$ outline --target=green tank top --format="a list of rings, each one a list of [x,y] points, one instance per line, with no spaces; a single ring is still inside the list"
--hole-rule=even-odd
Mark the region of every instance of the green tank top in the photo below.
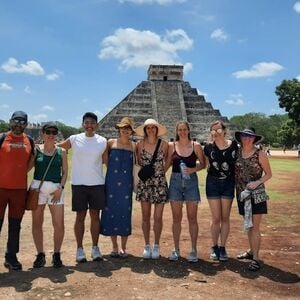
[[[46,181],[50,181],[54,183],[59,183],[61,182],[62,172],[62,149],[58,147],[57,150],[56,154],[47,173],[45,180]],[[50,160],[51,160],[52,156],[48,156],[41,152],[41,151],[38,147],[37,149],[37,153],[35,161],[35,165],[34,178],[36,180],[42,180],[42,178],[48,165]]]

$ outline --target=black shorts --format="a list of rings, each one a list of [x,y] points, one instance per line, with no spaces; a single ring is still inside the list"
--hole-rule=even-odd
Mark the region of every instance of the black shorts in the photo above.
[[[72,185],[72,211],[81,211],[89,209],[102,210],[105,206],[105,190],[104,185],[87,186],[85,185]]]
[[[252,212],[253,216],[255,214],[267,214],[267,200],[264,201],[259,203],[255,204],[253,198],[251,198]],[[238,200],[238,205],[239,213],[240,215],[244,215],[244,202],[242,202]]]

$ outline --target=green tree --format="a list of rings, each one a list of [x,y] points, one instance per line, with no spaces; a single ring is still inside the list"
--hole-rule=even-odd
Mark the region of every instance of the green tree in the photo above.
[[[280,107],[286,109],[284,110],[288,112],[289,117],[296,122],[296,125],[300,125],[300,81],[296,79],[291,79],[293,80],[283,80],[280,85],[276,87],[276,91],[275,92],[278,97],[279,105]]]
[[[286,146],[291,147],[294,145],[298,145],[300,142],[300,126],[296,126],[295,122],[293,120],[289,119],[287,121],[283,123],[279,131],[278,132],[278,137],[281,144]]]
[[[4,122],[5,123],[0,123],[0,134],[1,132],[5,132],[9,131],[9,124]]]
[[[64,123],[58,122],[57,121],[57,125],[59,130],[62,134],[65,140],[66,139],[70,136],[78,133],[79,133],[79,130],[76,128],[69,126],[65,125]]]

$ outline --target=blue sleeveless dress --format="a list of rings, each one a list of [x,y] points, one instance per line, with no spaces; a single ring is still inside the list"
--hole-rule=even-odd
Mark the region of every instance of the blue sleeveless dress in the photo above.
[[[108,236],[113,236],[117,235],[122,236],[127,236],[131,234],[132,197],[133,187],[133,152],[125,149],[112,148],[109,153],[107,171],[105,180],[106,202],[106,207],[102,210],[100,230],[101,234]]]

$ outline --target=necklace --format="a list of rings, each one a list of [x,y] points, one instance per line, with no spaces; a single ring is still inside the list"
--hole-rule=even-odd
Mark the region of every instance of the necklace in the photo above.
[[[55,147],[51,148],[50,150],[45,148],[43,150],[44,154],[49,155],[53,154],[53,153],[55,149]]]

